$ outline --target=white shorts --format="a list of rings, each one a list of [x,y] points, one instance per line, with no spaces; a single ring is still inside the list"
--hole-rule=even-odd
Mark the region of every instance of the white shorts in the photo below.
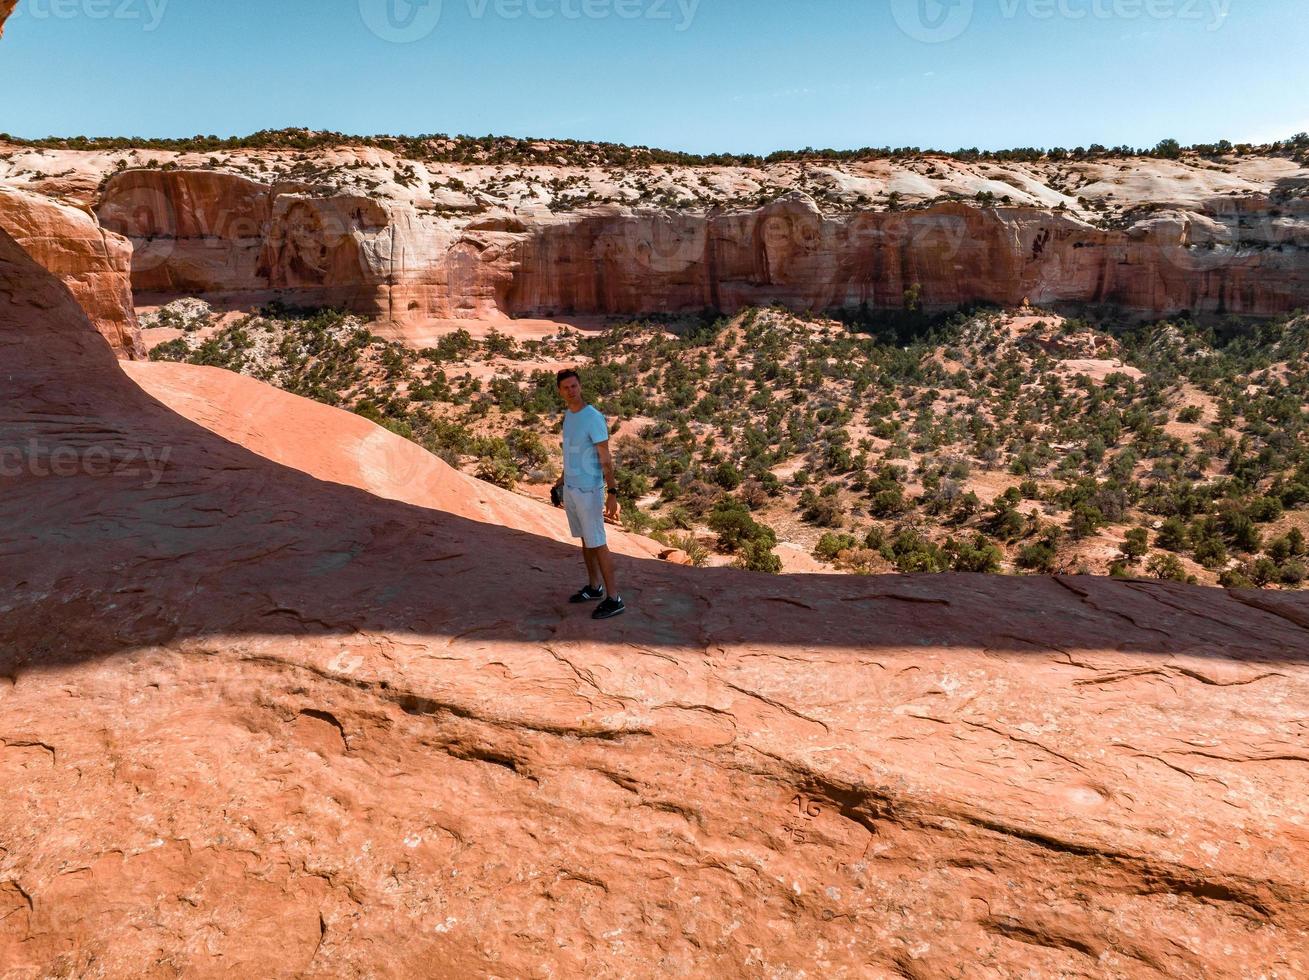
[[[606,492],[604,488],[593,490],[582,490],[566,486],[563,489],[564,507],[568,517],[570,532],[573,536],[582,539],[585,547],[591,549],[606,547],[607,541],[604,514]]]

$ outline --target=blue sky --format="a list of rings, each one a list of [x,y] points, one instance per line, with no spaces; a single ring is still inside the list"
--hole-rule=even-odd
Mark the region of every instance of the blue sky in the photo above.
[[[696,151],[767,152],[778,148],[904,145],[945,148],[1109,144],[1152,145],[1164,137],[1198,141],[1282,138],[1309,127],[1309,5],[1305,0],[418,0],[189,0],[23,0],[0,46],[0,130],[23,136],[245,134],[259,129],[304,126],[354,133],[464,133],[597,139]]]

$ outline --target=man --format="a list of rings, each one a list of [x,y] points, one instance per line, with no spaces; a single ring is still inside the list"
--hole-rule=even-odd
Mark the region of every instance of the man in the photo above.
[[[620,512],[607,424],[603,415],[583,400],[580,376],[575,370],[563,370],[557,376],[558,390],[567,407],[563,425],[563,474],[553,497],[565,508],[572,534],[583,541],[583,553],[589,584],[570,599],[574,603],[601,602],[592,615],[597,620],[609,619],[625,613],[625,605],[618,591],[611,552],[607,546],[605,519],[616,521]]]

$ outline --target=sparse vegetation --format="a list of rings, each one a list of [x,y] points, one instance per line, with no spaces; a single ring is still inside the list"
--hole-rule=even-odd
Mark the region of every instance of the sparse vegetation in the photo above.
[[[488,135],[484,136],[430,134],[411,136],[372,135],[362,136],[290,127],[225,138],[210,134],[170,138],[58,136],[27,140],[0,132],[0,142],[31,148],[101,151],[128,149],[198,153],[214,153],[246,150],[303,152],[348,147],[373,147],[392,151],[405,158],[425,162],[504,165],[552,164],[619,167],[678,166],[758,166],[786,162],[855,161],[936,156],[971,162],[1051,162],[1150,157],[1175,160],[1184,156],[1283,155],[1301,159],[1309,150],[1309,134],[1299,133],[1285,140],[1264,144],[1235,143],[1226,140],[1184,147],[1171,137],[1147,148],[1093,144],[1071,148],[1019,147],[990,151],[973,147],[950,151],[916,147],[805,148],[779,151],[766,155],[727,152],[699,154],[620,144]]]
[[[550,482],[557,471],[557,404],[552,370],[524,368],[524,362],[582,364],[588,393],[614,424],[628,525],[704,561],[778,571],[781,541],[799,545],[818,563],[855,572],[1092,572],[1293,589],[1305,582],[1309,491],[1309,318],[1202,326],[1183,320],[1134,327],[980,310],[928,317],[908,301],[900,312],[848,312],[839,320],[761,308],[730,319],[706,315],[620,323],[597,335],[564,330],[541,341],[455,331],[418,353],[371,337],[363,323],[337,312],[270,309],[217,328],[203,310],[165,321],[183,333],[152,355],[227,367],[371,418],[500,487]]]

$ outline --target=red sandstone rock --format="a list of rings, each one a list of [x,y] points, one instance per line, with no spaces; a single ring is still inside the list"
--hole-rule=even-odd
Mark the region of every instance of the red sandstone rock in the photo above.
[[[23,446],[32,459],[0,476],[0,973],[13,976],[316,975],[844,977],[1295,976],[1309,975],[1309,800],[1305,792],[1309,639],[1307,599],[1080,578],[761,576],[622,559],[632,612],[604,625],[567,604],[577,552],[544,538],[390,501],[282,466],[179,416],[129,382],[68,292],[0,232],[0,364],[0,447]]]
[[[499,217],[457,222],[425,215],[404,202],[347,196],[314,197],[299,186],[260,185],[241,177],[198,171],[129,171],[111,178],[97,212],[106,226],[133,237],[138,253],[134,278],[137,289],[252,300],[275,295],[299,305],[336,305],[396,323],[494,316],[625,315],[715,308],[726,312],[778,302],[798,310],[853,306],[899,308],[914,285],[925,308],[938,310],[981,301],[1004,305],[1108,304],[1149,316],[1175,312],[1277,314],[1309,305],[1309,201],[1285,201],[1274,208],[1267,198],[1213,199],[1206,214],[1180,208],[1159,209],[1122,231],[1102,231],[1070,213],[1030,206],[984,207],[952,201],[910,211],[861,211],[825,216],[811,198],[795,192],[755,211],[707,214],[610,205],[564,215]]]
[[[34,259],[64,282],[113,349],[121,356],[134,356],[140,353],[138,327],[132,299],[132,246],[125,238],[101,228],[95,218],[78,209],[63,205],[43,196],[0,187],[0,229],[9,233]]]
[[[558,603],[550,588],[573,555],[553,543],[377,498],[282,467],[181,418],[129,383],[69,292],[0,230],[0,354],[7,384],[0,408],[0,955],[4,976],[314,975],[872,977],[1142,976],[1296,977],[1308,974],[1309,862],[1305,784],[1309,613],[1303,598],[1076,579],[932,578],[779,580],[631,562],[633,614],[600,627]],[[147,448],[162,470],[132,474]]]
[[[525,531],[557,541],[574,543],[563,511],[465,475],[413,443],[357,415],[283,392],[264,383],[226,370],[169,362],[140,362],[124,365],[128,374],[143,390],[187,419],[262,456],[325,481],[356,487],[374,495],[490,524]],[[656,557],[685,565],[687,556],[668,558],[666,548],[651,539],[610,528],[610,545],[616,553],[642,558]]]

